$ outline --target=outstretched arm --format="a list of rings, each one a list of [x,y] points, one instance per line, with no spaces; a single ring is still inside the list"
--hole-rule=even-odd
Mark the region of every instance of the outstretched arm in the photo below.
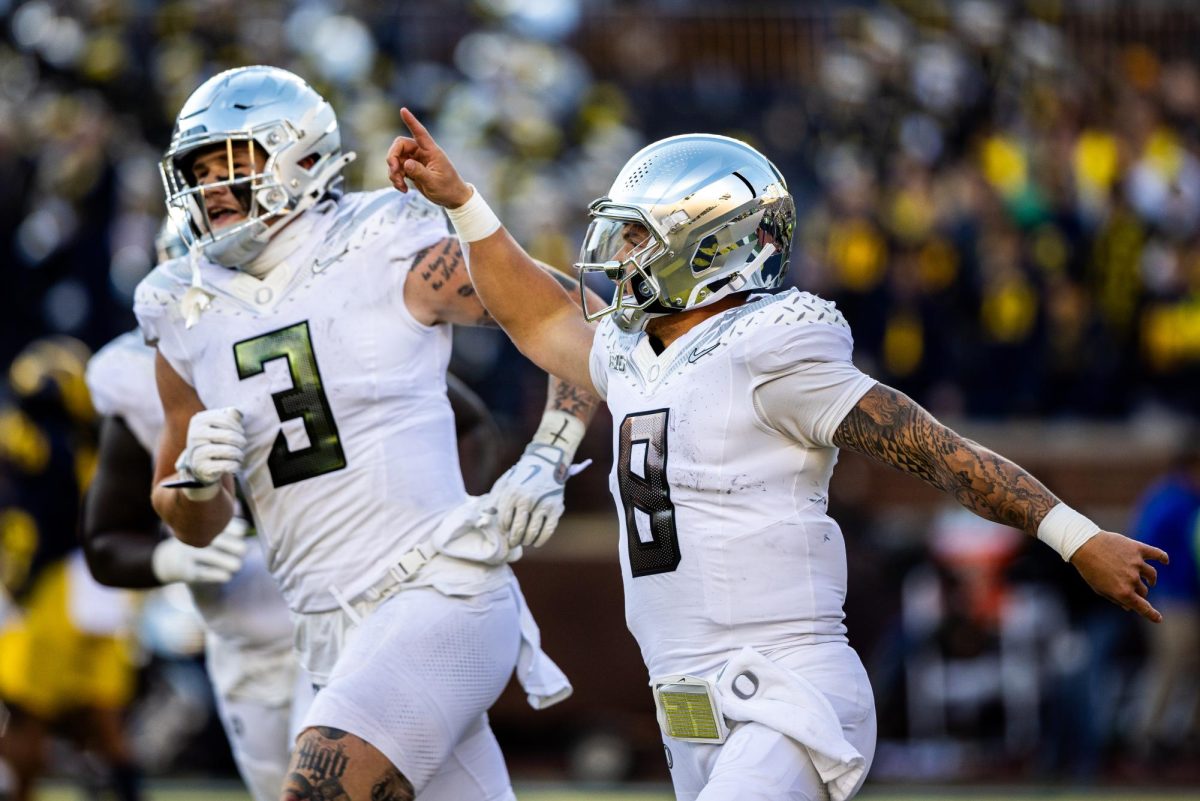
[[[587,363],[595,328],[584,320],[578,302],[552,275],[540,269],[537,264],[502,227],[478,197],[420,122],[406,108],[401,114],[414,136],[396,138],[388,154],[389,179],[400,192],[410,191],[406,178],[429,200],[450,210],[468,259],[472,282],[483,305],[519,349],[542,369],[581,388],[594,392]],[[475,223],[455,215],[462,209]]]
[[[838,446],[862,453],[913,475],[954,496],[960,504],[984,518],[1015,527],[1051,543],[1062,539],[1060,532],[1052,531],[1060,519],[1074,515],[1043,485],[1020,466],[949,429],[904,394],[878,383],[861,398],[839,425],[833,440]],[[1094,591],[1125,609],[1134,611],[1157,623],[1162,615],[1147,601],[1148,587],[1156,582],[1156,571],[1146,560],[1168,561],[1166,552],[1114,533],[1101,531],[1063,553]]]

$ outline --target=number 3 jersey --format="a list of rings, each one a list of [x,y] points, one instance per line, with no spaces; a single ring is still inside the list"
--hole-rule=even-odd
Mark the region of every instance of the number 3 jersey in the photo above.
[[[764,652],[810,643],[845,640],[846,554],[840,528],[827,514],[828,484],[838,454],[831,437],[845,415],[875,382],[851,365],[852,339],[848,325],[832,303],[794,289],[778,295],[758,297],[701,323],[657,355],[644,333],[623,333],[609,317],[598,326],[589,363],[594,384],[606,399],[614,419],[614,466],[609,478],[620,521],[620,553],[628,626],[638,641],[651,676],[706,673],[719,667],[745,644]],[[765,409],[761,397],[766,386],[786,388],[790,403]]]
[[[452,343],[449,325],[424,326],[409,313],[404,300],[405,278],[420,252],[449,237],[443,212],[416,194],[388,191],[353,193],[310,209],[277,236],[299,244],[262,279],[200,260],[203,296],[192,285],[189,258],[162,263],[138,286],[134,307],[143,332],[180,376],[193,387],[206,408],[235,407],[241,411],[248,445],[240,482],[267,548],[268,565],[290,607],[297,612],[322,612],[337,607],[331,586],[352,599],[376,581],[396,557],[426,540],[445,513],[465,500],[445,376]],[[196,299],[206,297],[209,305],[196,315]]]

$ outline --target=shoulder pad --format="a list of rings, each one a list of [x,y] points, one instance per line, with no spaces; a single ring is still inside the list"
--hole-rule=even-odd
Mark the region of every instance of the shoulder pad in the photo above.
[[[135,305],[144,303],[150,305],[166,305],[181,297],[190,284],[191,277],[189,257],[183,256],[159,264],[140,281],[135,291]]]
[[[153,375],[154,349],[144,344],[140,330],[134,330],[119,336],[101,348],[88,362],[85,377],[96,411],[103,416],[120,414],[119,397],[132,391],[140,392],[146,375]]]

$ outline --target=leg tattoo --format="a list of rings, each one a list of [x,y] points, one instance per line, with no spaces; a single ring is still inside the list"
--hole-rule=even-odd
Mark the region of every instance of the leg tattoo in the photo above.
[[[413,801],[415,793],[412,785],[383,754],[361,738],[341,730],[328,727],[307,728],[300,736],[291,758],[291,766],[283,790],[283,801]]]

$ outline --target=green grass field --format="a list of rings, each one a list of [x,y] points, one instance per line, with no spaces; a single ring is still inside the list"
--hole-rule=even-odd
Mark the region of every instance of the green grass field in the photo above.
[[[1200,801],[1200,788],[1174,791],[1145,791],[1129,788],[1070,791],[1024,787],[1008,789],[986,788],[911,788],[894,789],[871,787],[857,797],[862,801],[1020,801],[1024,799],[1043,801],[1167,801]],[[577,789],[560,785],[517,785],[516,790],[519,801],[673,801],[673,796],[667,788],[597,789]],[[239,788],[230,784],[210,785],[173,782],[169,783],[151,783],[147,801],[248,801],[249,797]],[[81,801],[82,795],[72,787],[61,785],[50,785],[37,795],[36,801]]]

